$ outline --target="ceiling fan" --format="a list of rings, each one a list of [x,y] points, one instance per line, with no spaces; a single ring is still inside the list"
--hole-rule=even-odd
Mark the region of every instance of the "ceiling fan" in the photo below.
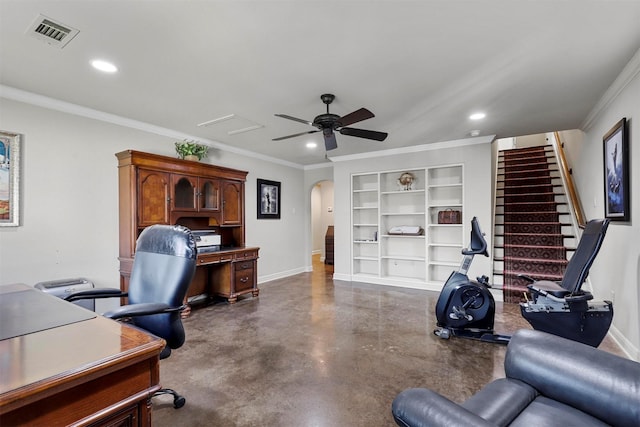
[[[336,97],[332,94],[323,94],[320,98],[326,106],[327,110],[326,114],[317,115],[312,122],[283,114],[274,114],[276,116],[306,124],[316,127],[318,129],[272,139],[278,141],[303,135],[310,134],[322,131],[326,150],[332,150],[337,148],[337,143],[334,131],[340,132],[340,134],[379,141],[384,141],[388,135],[387,133],[369,130],[346,127],[352,124],[368,119],[373,118],[374,114],[365,108],[361,108],[353,112],[341,117],[335,114],[329,113],[329,106]]]

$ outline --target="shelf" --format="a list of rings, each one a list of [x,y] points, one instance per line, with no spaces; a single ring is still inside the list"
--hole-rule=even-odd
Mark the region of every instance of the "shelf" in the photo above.
[[[463,206],[462,203],[441,203],[439,204],[429,204],[428,207],[431,208],[448,208],[459,207],[461,208]]]
[[[430,263],[432,265],[443,266],[452,267],[456,267],[460,266],[460,262],[446,261],[431,260]]]
[[[403,190],[385,191],[381,191],[380,194],[383,195],[390,195],[405,194],[403,195],[412,194],[416,194],[425,193],[425,189],[417,189],[415,190]]]
[[[426,258],[422,257],[416,257],[397,255],[384,255],[386,256],[381,256],[381,259],[393,260],[412,261],[422,261],[422,262],[426,260]]]
[[[378,224],[372,223],[368,224],[353,224],[354,227],[378,227]]]
[[[364,244],[376,244],[380,242],[373,240],[372,240],[354,240],[353,243]]]
[[[400,234],[384,234],[380,237],[387,238],[392,238],[411,239],[425,239],[425,235],[420,235]]]
[[[416,216],[414,215],[424,216],[425,214],[424,212],[420,212],[404,213],[392,213],[386,212],[388,213],[381,213],[381,216]]]
[[[379,190],[375,189],[355,189],[354,188],[353,193],[375,193]]]
[[[368,257],[360,256],[356,256],[352,259],[356,260],[373,261],[378,261],[378,258],[376,257]]]
[[[462,187],[462,184],[460,183],[454,183],[450,184],[437,184],[429,185],[428,187],[429,189],[434,188],[456,187]]]

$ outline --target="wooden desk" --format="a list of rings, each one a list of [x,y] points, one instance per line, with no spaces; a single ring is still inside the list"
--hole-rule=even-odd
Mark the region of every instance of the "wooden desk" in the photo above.
[[[0,425],[4,427],[20,425],[58,426],[63,425],[86,426],[150,426],[151,395],[159,389],[159,355],[164,346],[164,340],[98,315],[91,318],[6,339],[0,341]],[[0,310],[10,309],[3,302],[16,299],[19,293],[41,292],[25,285],[0,285]],[[60,303],[69,304],[43,292],[52,307]]]

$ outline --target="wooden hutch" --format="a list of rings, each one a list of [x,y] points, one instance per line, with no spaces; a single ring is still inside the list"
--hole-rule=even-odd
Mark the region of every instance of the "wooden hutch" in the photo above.
[[[138,236],[145,227],[155,224],[179,224],[194,230],[212,230],[221,236],[221,251],[198,254],[196,273],[188,291],[187,300],[191,301],[200,296],[222,296],[232,303],[236,302],[239,295],[250,293],[258,297],[257,278],[257,262],[259,247],[245,247],[245,219],[244,192],[247,172],[208,164],[129,150],[117,154],[119,172],[119,242],[120,286],[123,291],[127,291]]]

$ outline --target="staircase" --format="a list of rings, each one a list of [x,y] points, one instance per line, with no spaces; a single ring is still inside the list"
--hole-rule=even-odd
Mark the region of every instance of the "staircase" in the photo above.
[[[561,280],[570,256],[576,245],[572,230],[570,213],[552,145],[541,146],[499,151],[496,196],[496,212],[494,236],[494,284],[502,283],[504,301],[514,303],[523,302],[528,282],[518,277],[521,273],[538,279],[557,281]]]

